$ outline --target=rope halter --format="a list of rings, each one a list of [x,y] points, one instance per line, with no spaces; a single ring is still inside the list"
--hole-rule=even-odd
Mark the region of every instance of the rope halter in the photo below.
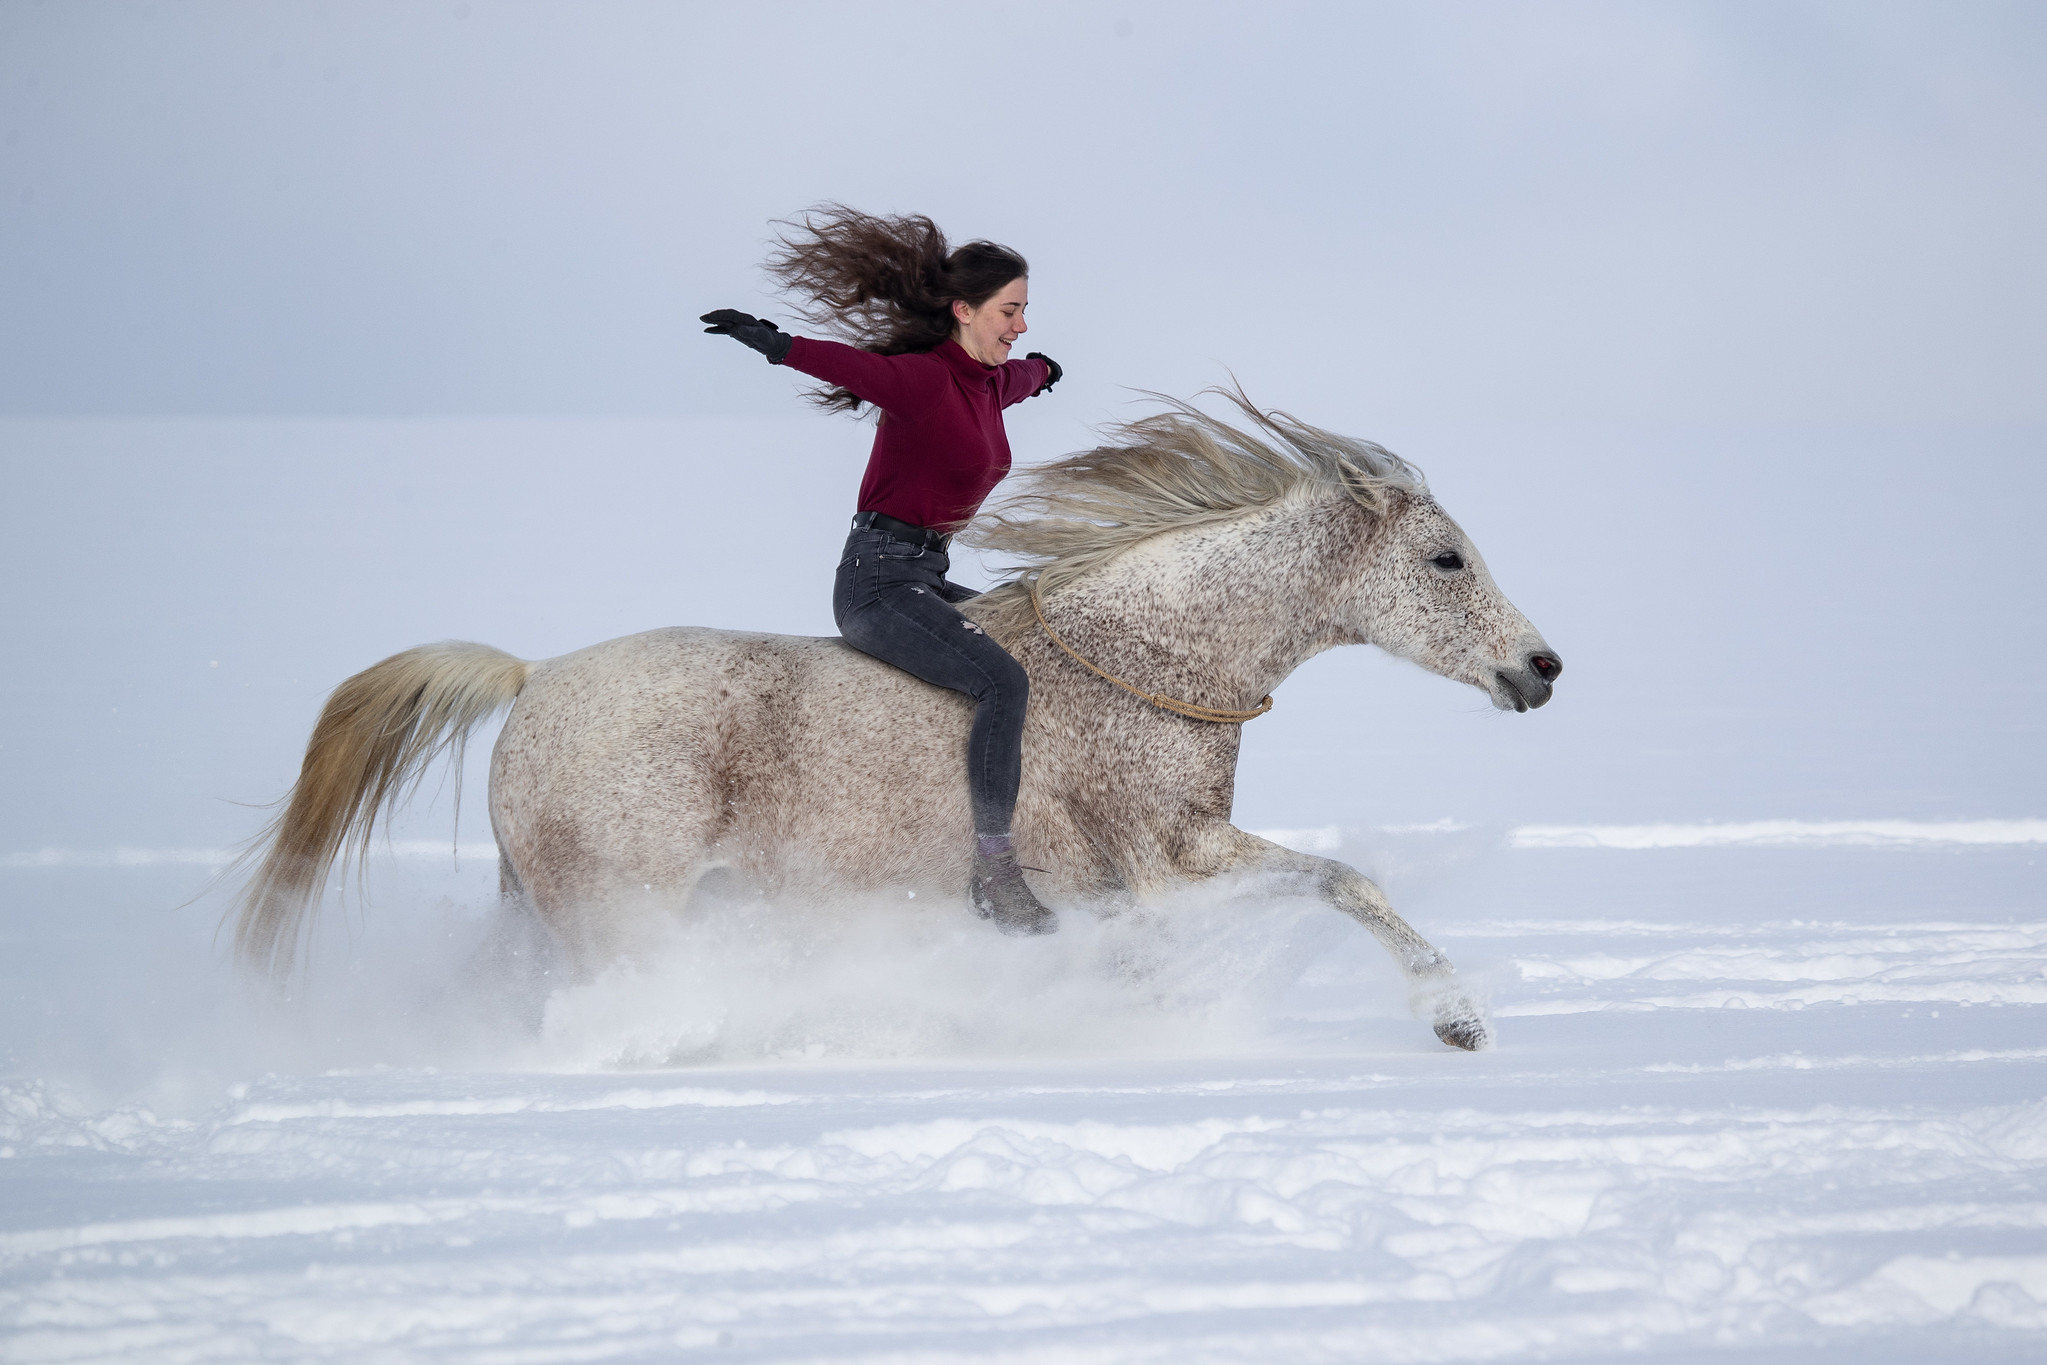
[[[1102,669],[1071,648],[1050,625],[1043,611],[1038,579],[1034,577],[1030,585],[1030,598],[1039,623],[1049,638],[1073,659],[1105,680],[1161,709],[1196,720],[1222,724],[1243,724],[1270,711],[1274,703],[1269,693],[1251,710],[1230,710],[1206,707],[1146,691]]]

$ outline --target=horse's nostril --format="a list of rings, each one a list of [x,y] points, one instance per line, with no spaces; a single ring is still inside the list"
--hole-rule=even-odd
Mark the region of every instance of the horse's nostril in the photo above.
[[[1530,666],[1543,681],[1553,680],[1561,671],[1561,664],[1556,658],[1547,655],[1537,654],[1530,657]]]

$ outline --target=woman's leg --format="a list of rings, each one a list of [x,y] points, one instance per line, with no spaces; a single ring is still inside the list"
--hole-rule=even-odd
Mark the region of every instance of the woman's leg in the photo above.
[[[1008,835],[1020,779],[1022,734],[1029,687],[1026,672],[1001,646],[946,601],[945,557],[928,551],[910,556],[899,542],[855,533],[846,563],[841,566],[834,605],[839,629],[850,645],[928,682],[972,697],[977,703],[968,745],[969,786],[977,834]]]
[[[933,684],[974,697],[976,709],[967,747],[969,789],[977,840],[974,897],[977,908],[1012,932],[1049,932],[1057,923],[1024,885],[1009,839],[1021,770],[1021,741],[1029,690],[1026,672],[1004,649],[946,601],[946,557],[858,530],[849,540],[835,587],[834,611],[842,634],[850,645]]]

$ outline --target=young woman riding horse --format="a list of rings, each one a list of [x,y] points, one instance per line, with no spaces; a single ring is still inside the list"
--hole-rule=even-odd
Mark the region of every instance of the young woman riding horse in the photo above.
[[[951,537],[969,522],[1012,465],[1001,410],[1052,388],[1062,369],[1039,351],[1011,361],[1010,348],[1027,329],[1028,265],[1013,249],[980,240],[950,251],[942,232],[926,217],[877,217],[834,206],[805,221],[768,262],[770,273],[785,287],[809,299],[802,316],[852,339],[856,345],[789,335],[770,322],[730,308],[703,314],[707,332],[733,337],[768,358],[833,386],[814,396],[825,408],[852,411],[871,403],[881,416],[833,591],[834,619],[848,644],[932,684],[966,694],[977,702],[966,755],[976,846],[969,894],[976,910],[1008,934],[1050,934],[1058,921],[1027,887],[1011,838],[1029,682],[1021,665],[954,605],[978,594],[946,580]]]

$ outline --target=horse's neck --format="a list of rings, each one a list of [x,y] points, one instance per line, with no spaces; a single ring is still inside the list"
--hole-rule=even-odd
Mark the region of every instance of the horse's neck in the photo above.
[[[1178,685],[1204,694],[1186,698],[1207,705],[1251,705],[1311,656],[1339,641],[1334,621],[1331,562],[1355,551],[1356,523],[1337,508],[1313,503],[1266,508],[1229,521],[1163,535],[1134,548],[1075,586],[1056,622],[1073,646],[1114,673],[1118,664],[1138,675],[1129,679],[1158,692]]]

